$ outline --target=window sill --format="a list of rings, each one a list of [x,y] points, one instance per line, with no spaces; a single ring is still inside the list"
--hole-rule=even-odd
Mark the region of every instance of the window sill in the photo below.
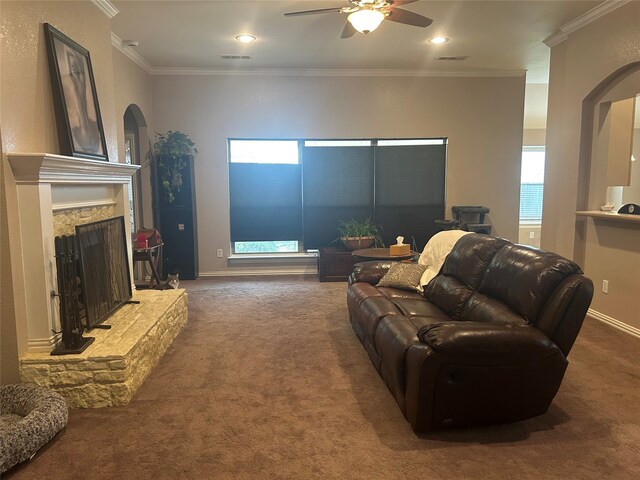
[[[541,220],[521,220],[519,223],[520,226],[540,226],[541,224]]]
[[[257,254],[233,254],[228,257],[227,258],[229,265],[254,264],[316,264],[318,253],[313,252],[311,253],[279,253]]]

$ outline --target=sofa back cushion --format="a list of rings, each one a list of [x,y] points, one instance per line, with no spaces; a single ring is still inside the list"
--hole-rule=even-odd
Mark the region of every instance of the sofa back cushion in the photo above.
[[[575,263],[556,254],[514,244],[500,238],[477,234],[461,237],[447,257],[439,275],[433,279],[425,289],[424,296],[453,319],[483,322],[496,321],[512,324],[527,323],[537,325],[539,317],[545,317],[543,308],[547,300],[561,283],[571,275],[582,273]],[[557,320],[542,320],[553,325]],[[549,325],[548,330],[555,328]]]
[[[504,303],[529,323],[536,324],[541,310],[550,295],[565,278],[574,273],[581,273],[579,268],[575,263],[556,254],[542,251],[520,245],[508,244],[503,247],[495,255],[488,266],[478,289],[479,293]]]
[[[477,234],[463,236],[458,240],[445,261],[440,274],[431,281],[427,286],[424,293],[425,297],[438,306],[453,319],[459,319],[469,299],[479,286],[483,278],[485,271],[498,251],[510,242],[500,238]]]

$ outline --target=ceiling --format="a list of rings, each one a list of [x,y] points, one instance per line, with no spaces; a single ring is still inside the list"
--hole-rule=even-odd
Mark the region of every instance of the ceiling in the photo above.
[[[283,17],[285,12],[346,6],[347,0],[259,1],[149,1],[111,1],[120,12],[112,19],[112,30],[120,39],[139,41],[135,51],[157,72],[167,69],[242,70],[401,70],[407,72],[427,72],[433,75],[465,75],[514,74],[527,70],[527,83],[546,83],[548,76],[549,49],[542,40],[559,31],[560,27],[598,5],[603,1],[512,0],[508,1],[432,1],[424,0],[401,7],[407,10],[432,18],[434,23],[425,29],[386,21],[375,31],[367,35],[358,33],[350,39],[339,38],[346,20],[346,14],[336,13],[290,17]],[[250,33],[258,38],[252,44],[242,44],[234,38],[241,33]],[[436,34],[451,38],[450,42],[440,45],[427,44],[427,40]],[[220,58],[221,54],[251,55],[251,59],[227,60]],[[445,61],[437,59],[441,56],[469,56],[466,60]]]

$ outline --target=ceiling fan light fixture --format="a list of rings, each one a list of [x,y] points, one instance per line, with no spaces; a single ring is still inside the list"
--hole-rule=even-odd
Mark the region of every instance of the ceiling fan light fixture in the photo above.
[[[247,34],[243,34],[235,37],[236,39],[237,40],[243,43],[250,43],[256,40],[256,37],[252,35]]]
[[[385,18],[384,14],[378,10],[366,9],[362,9],[350,14],[347,19],[357,31],[367,34],[375,30]]]
[[[445,43],[449,41],[449,38],[441,36],[437,36],[428,40],[429,43],[434,44],[441,44]]]

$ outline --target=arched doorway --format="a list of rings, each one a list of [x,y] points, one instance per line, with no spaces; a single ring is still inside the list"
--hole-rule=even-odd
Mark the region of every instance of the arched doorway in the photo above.
[[[125,163],[139,165],[143,166],[142,156],[141,141],[146,136],[141,134],[142,128],[146,132],[146,122],[140,109],[136,104],[131,104],[126,110],[123,117],[124,127],[124,139]],[[132,233],[143,227],[144,223],[142,169],[140,169],[130,181],[129,190],[129,204]]]
[[[637,95],[640,82],[640,62],[633,62],[616,70],[598,84],[585,98],[582,103],[581,139],[579,163],[578,188],[578,195],[575,210],[582,211],[597,210],[609,194],[607,178],[608,174],[606,154],[601,153],[607,149],[598,134],[607,120],[608,108],[612,100],[616,100]],[[576,235],[574,243],[574,259],[583,266],[585,262],[587,239],[587,222],[579,218],[576,221]]]

